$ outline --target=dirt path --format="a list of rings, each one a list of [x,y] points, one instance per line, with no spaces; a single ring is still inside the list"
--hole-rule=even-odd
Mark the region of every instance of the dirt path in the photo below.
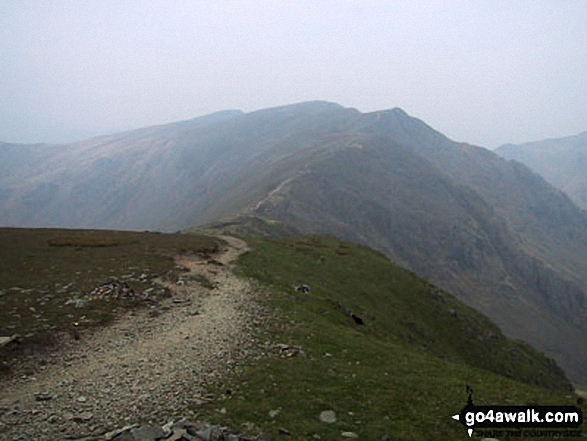
[[[143,310],[128,314],[112,325],[80,341],[67,352],[59,354],[58,362],[49,366],[40,366],[38,372],[18,378],[2,386],[0,393],[0,439],[22,439],[47,440],[80,438],[91,434],[97,435],[130,423],[150,422],[162,424],[172,419],[191,415],[190,411],[207,399],[207,386],[238,366],[239,360],[254,351],[252,329],[257,323],[258,311],[254,301],[254,290],[248,281],[236,277],[230,270],[230,263],[247,249],[246,243],[236,238],[222,237],[229,245],[211,261],[192,256],[178,256],[176,263],[187,269],[180,284],[166,284],[174,294],[154,311]]]

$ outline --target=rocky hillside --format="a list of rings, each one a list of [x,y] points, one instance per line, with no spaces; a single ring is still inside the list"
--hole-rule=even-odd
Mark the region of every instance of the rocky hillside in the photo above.
[[[525,164],[540,174],[556,187],[562,190],[581,208],[587,210],[587,131],[579,135],[561,138],[549,139],[517,145],[507,144],[498,148],[496,152],[506,158],[515,160]]]
[[[226,112],[186,122],[135,131],[66,146],[3,146],[0,150],[0,161],[12,164],[0,178],[0,223],[5,225],[94,227],[174,230],[237,217],[244,231],[266,234],[325,233],[370,246],[456,295],[492,318],[510,336],[522,339],[557,359],[576,383],[587,384],[587,295],[587,214],[578,209],[566,196],[523,165],[506,160],[485,149],[454,142],[399,109],[364,114],[332,103],[312,102],[248,113]]]

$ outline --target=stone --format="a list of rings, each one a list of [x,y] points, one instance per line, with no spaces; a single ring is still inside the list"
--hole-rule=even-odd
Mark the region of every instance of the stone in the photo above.
[[[291,432],[284,428],[280,427],[278,430],[278,433],[281,435],[290,436],[292,435]]]
[[[176,429],[173,433],[169,438],[165,438],[165,441],[178,441],[188,439],[192,440],[190,439],[192,438],[185,438],[188,436],[186,430],[184,429]],[[156,439],[160,439],[162,438],[158,438]]]
[[[358,434],[357,434],[353,432],[342,432],[341,435],[342,438],[347,439],[357,439],[359,438]]]
[[[66,306],[71,305],[72,305],[76,308],[81,308],[85,306],[87,302],[86,300],[77,298],[71,298],[73,299],[68,299],[65,303]]]
[[[174,425],[174,421],[169,421],[169,422],[165,424],[162,428],[167,434],[171,433],[172,429]]]
[[[277,410],[270,410],[268,414],[270,418],[274,418],[280,413],[280,409],[275,409]]]
[[[304,356],[305,356],[305,354],[302,349],[302,348],[298,346],[294,346],[280,343],[280,344],[275,345],[276,349],[278,349],[281,357],[295,357],[299,355]]]
[[[5,336],[0,336],[0,347],[2,347],[16,340],[17,340],[18,336],[17,335],[13,335],[9,337]]]
[[[128,432],[132,429],[139,426],[137,424],[134,424],[123,427],[122,429],[117,429],[113,431],[109,432],[104,435],[104,440],[106,441],[110,441],[116,438],[120,435],[126,432]]]
[[[164,438],[166,435],[165,431],[159,427],[149,425],[145,425],[138,428],[135,428],[130,431],[131,434],[136,441],[155,441],[159,439]]]
[[[72,420],[76,422],[81,423],[89,421],[93,418],[93,413],[89,412],[83,412],[83,413],[73,416]]]
[[[305,284],[302,284],[296,287],[296,291],[303,293],[310,293],[311,289],[309,285]]]
[[[195,435],[201,439],[207,441],[209,441],[211,437],[212,431],[212,427],[208,427],[204,429],[198,431],[193,435]]]
[[[325,410],[320,413],[319,417],[320,421],[324,423],[331,424],[336,423],[337,420],[335,412],[331,410]]]
[[[212,426],[212,430],[211,434],[210,441],[224,441],[224,436],[223,431],[220,427],[216,426]]]

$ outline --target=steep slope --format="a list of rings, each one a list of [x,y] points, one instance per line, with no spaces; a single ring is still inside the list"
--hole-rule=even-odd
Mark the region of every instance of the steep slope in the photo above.
[[[284,437],[281,427],[291,433],[290,439],[301,440],[313,439],[315,433],[323,439],[342,439],[341,432],[355,432],[362,439],[420,440],[424,439],[445,440],[464,439],[466,433],[449,417],[450,409],[463,407],[465,397],[464,388],[467,383],[475,389],[476,399],[487,403],[568,402],[562,395],[535,386],[554,386],[561,380],[556,367],[522,343],[509,341],[485,317],[413,274],[393,264],[381,254],[366,248],[330,238],[301,236],[279,241],[251,240],[249,244],[252,249],[237,262],[240,273],[258,281],[267,293],[265,302],[278,312],[271,324],[274,345],[273,356],[250,365],[231,383],[222,387],[223,393],[228,386],[233,392],[223,405],[227,411],[220,415],[215,404],[203,408],[204,415],[219,423],[237,427],[250,422],[260,426],[276,439]],[[335,424],[323,424],[317,417],[323,410],[333,410],[338,418]],[[309,293],[297,293],[292,286],[305,282],[312,288]],[[349,311],[362,318],[363,324],[357,324],[349,315]],[[301,348],[301,355],[295,356],[296,348]]]
[[[399,109],[364,114],[332,103],[312,102],[249,113],[229,112],[170,125],[155,127],[66,146],[0,147],[0,158],[21,153],[35,159],[10,159],[15,168],[0,178],[0,193],[5,194],[0,215],[0,224],[175,230],[220,220],[245,225],[262,234],[319,233],[328,233],[371,246],[475,306],[496,321],[508,335],[524,339],[557,359],[575,382],[587,384],[587,227],[587,216],[564,195],[520,163],[509,162],[487,150],[452,141]],[[21,169],[18,165],[27,162],[33,165]],[[38,160],[39,150],[47,159]]]
[[[578,135],[561,138],[549,139],[517,145],[507,144],[500,147],[494,151],[508,159],[512,159],[523,163],[539,173],[556,187],[562,190],[581,208],[587,210],[587,163],[587,131]]]

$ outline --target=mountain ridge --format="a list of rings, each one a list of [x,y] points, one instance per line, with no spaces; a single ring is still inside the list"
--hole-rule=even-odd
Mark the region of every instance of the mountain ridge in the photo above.
[[[513,144],[504,144],[494,151],[506,158],[523,163],[541,175],[553,185],[566,193],[576,205],[584,210],[587,210],[587,178],[585,174],[587,167],[587,132],[583,132],[577,135],[558,138],[551,138],[540,141],[535,141],[517,145]]]
[[[145,132],[126,133],[63,147],[36,175],[33,170],[0,176],[0,225],[39,226],[65,226],[174,231],[238,216],[259,217],[283,226],[282,232],[329,234],[371,246],[489,315],[508,335],[524,339],[558,360],[574,381],[587,385],[587,331],[587,296],[582,286],[587,286],[587,214],[577,209],[566,197],[525,166],[508,161],[483,148],[455,142],[400,109],[364,113],[329,102],[309,102],[246,113],[227,114],[212,122],[161,126]],[[0,147],[0,164],[4,153]]]

